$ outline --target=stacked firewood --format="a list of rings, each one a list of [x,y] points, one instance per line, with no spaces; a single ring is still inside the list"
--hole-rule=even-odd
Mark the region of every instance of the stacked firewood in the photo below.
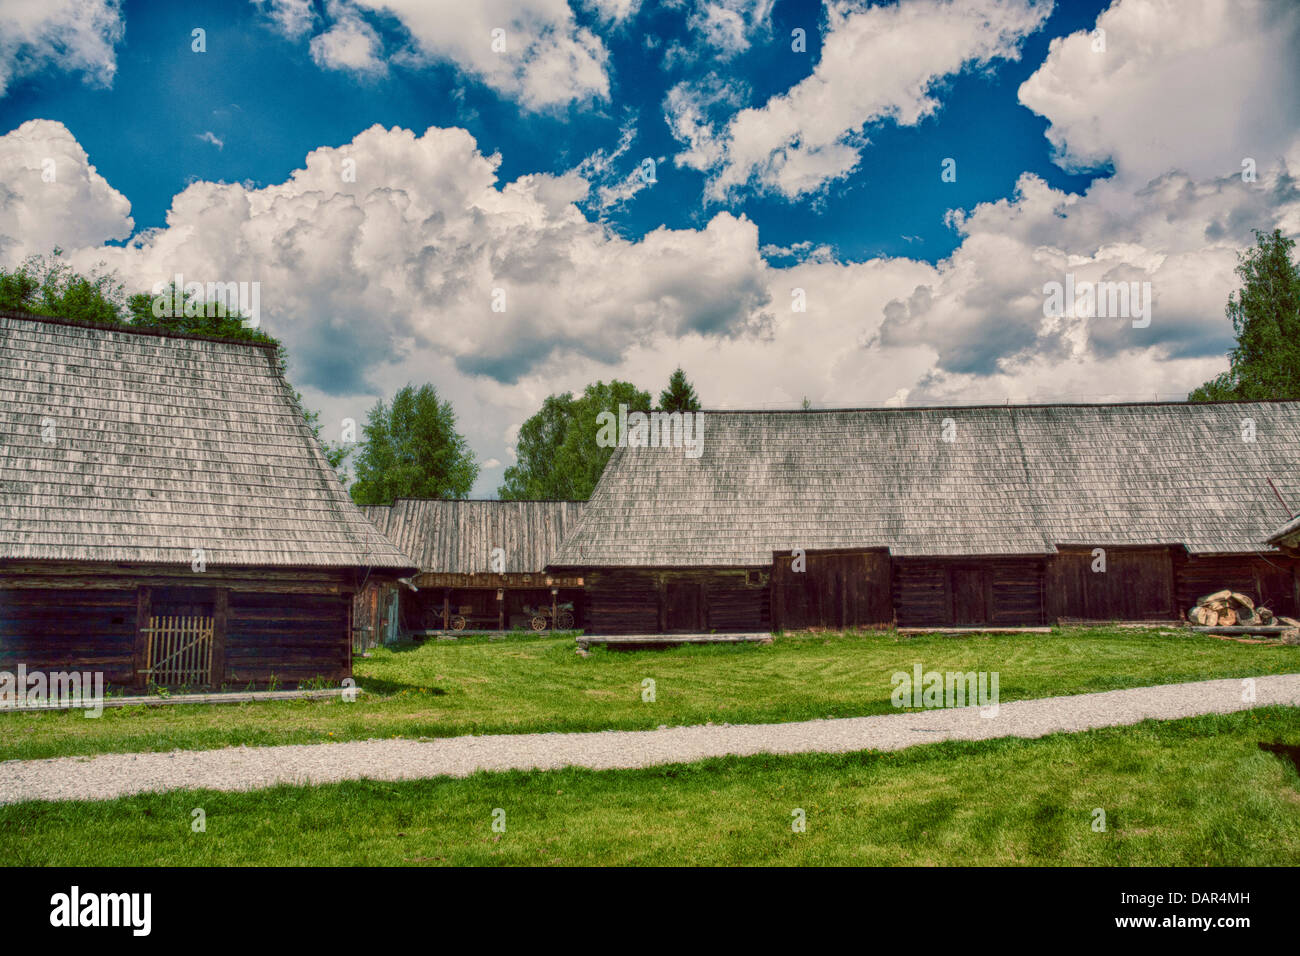
[[[1212,627],[1253,627],[1268,628],[1270,633],[1284,633],[1293,637],[1300,636],[1300,621],[1290,617],[1275,614],[1269,608],[1262,606],[1256,607],[1249,595],[1229,590],[1222,590],[1201,597],[1186,614],[1191,624]]]
[[[1195,625],[1224,627],[1261,625],[1265,626],[1274,625],[1275,614],[1266,607],[1256,607],[1249,595],[1229,590],[1222,590],[1201,597],[1188,612],[1188,619]]]

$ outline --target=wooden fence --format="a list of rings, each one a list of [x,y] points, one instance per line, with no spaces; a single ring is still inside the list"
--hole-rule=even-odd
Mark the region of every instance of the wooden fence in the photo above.
[[[214,623],[213,617],[197,616],[150,617],[147,633],[146,674],[153,683],[163,686],[198,686],[212,683],[212,662]]]

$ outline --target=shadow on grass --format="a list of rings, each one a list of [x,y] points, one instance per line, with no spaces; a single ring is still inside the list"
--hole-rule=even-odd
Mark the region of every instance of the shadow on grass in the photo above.
[[[1299,775],[1300,773],[1300,746],[1276,743],[1259,742],[1258,746],[1262,750],[1275,754],[1281,759],[1285,761],[1289,760]]]

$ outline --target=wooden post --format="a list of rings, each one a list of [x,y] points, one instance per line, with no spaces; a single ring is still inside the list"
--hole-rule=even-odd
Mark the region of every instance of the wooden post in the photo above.
[[[449,631],[449,590],[444,587],[443,612],[442,616],[443,622],[442,628],[444,632]]]
[[[140,688],[145,686],[146,678],[143,672],[147,662],[147,637],[146,630],[149,626],[151,599],[150,587],[140,586],[137,589],[137,629],[133,648],[132,665],[133,685]]]
[[[663,574],[655,574],[654,578],[656,586],[658,598],[658,603],[656,627],[657,633],[664,633],[666,629],[667,611],[666,607],[667,597],[667,588],[664,576]]]
[[[209,682],[211,686],[219,689],[225,678],[226,636],[228,616],[229,590],[225,588],[220,588],[215,591],[214,605],[212,649]]]
[[[353,599],[349,597],[345,603],[345,627],[344,638],[346,645],[346,672],[338,679],[350,678],[352,674],[354,648],[353,643],[354,607]]]
[[[498,630],[505,631],[504,620],[504,589],[498,588],[496,594],[498,605]]]
[[[556,629],[557,613],[557,602],[558,588],[552,587],[551,589],[552,603],[552,615],[551,619],[552,629]]]

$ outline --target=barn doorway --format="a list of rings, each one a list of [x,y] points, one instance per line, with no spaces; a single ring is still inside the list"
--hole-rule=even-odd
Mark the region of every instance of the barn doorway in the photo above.
[[[213,674],[216,628],[216,590],[209,588],[175,587],[152,588],[148,608],[147,624],[142,630],[143,646],[144,682],[163,687],[188,687],[211,686],[218,683]]]

